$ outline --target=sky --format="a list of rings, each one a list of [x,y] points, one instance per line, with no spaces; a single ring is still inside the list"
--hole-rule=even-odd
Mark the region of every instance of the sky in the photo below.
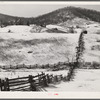
[[[14,16],[25,17],[36,17],[40,15],[45,14],[58,9],[61,8],[69,6],[72,6],[70,5],[63,5],[65,4],[61,5],[51,5],[47,4],[43,5],[37,4],[2,4],[1,2],[0,7],[0,13]],[[92,9],[99,11],[100,11],[100,5],[75,5],[73,6],[85,8]]]

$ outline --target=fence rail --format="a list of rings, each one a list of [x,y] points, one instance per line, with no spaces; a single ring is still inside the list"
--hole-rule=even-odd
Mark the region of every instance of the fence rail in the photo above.
[[[50,83],[54,83],[59,82],[62,80],[64,80],[64,79],[63,75],[52,75],[46,74],[42,72],[42,73],[35,76],[30,75],[26,77],[22,77],[10,79],[6,78],[4,80],[0,79],[0,91],[47,91],[43,88],[45,87],[48,87]]]

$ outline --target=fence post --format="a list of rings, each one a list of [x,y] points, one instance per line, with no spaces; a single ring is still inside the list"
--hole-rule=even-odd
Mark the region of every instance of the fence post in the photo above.
[[[54,82],[53,78],[54,79],[53,75],[52,73],[50,80],[52,84]]]
[[[32,75],[29,75],[30,88],[31,91],[37,91],[37,90],[36,86],[34,82],[35,82],[33,79]]]
[[[47,68],[49,68],[49,66],[51,65],[47,64]]]
[[[44,69],[46,67],[44,65],[40,65],[42,66],[40,67]]]
[[[3,80],[4,86],[4,91],[7,91],[7,85],[5,80]]]
[[[62,81],[63,79],[63,77],[61,73],[60,78]]]
[[[47,76],[47,82],[50,83],[50,78],[48,73]]]
[[[0,89],[2,92],[2,80],[0,78]]]
[[[44,86],[48,86],[46,78],[46,76],[44,74],[43,79]]]
[[[10,66],[10,70],[12,68],[11,64]]]
[[[18,69],[18,65],[16,65],[16,69]]]
[[[43,81],[43,86],[46,86],[44,87],[48,86],[46,78],[46,76],[42,71],[42,73],[43,77],[42,75]]]
[[[55,79],[55,81],[58,82],[58,78],[56,74]]]
[[[42,74],[43,75],[44,75],[43,71]]]
[[[33,91],[32,84],[32,77],[33,76],[29,75],[29,80],[30,86],[30,90]]]
[[[4,80],[1,80],[1,91],[4,91]]]
[[[9,79],[7,77],[5,81],[6,82],[6,86],[8,87],[6,87],[7,91],[10,91],[9,84]]]
[[[38,74],[39,85],[41,86],[41,76]]]
[[[38,68],[38,64],[36,64],[35,68]]]
[[[5,69],[5,66],[3,66],[3,69]]]

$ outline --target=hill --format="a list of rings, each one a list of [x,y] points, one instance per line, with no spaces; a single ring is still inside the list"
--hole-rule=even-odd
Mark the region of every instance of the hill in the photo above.
[[[12,25],[28,25],[30,23],[28,22],[32,20],[32,18],[26,18],[22,17],[12,16],[4,14],[0,14],[0,23],[1,27],[3,24],[3,26]]]
[[[75,18],[81,18],[86,20],[100,22],[100,12],[99,12],[95,10],[86,9],[82,8],[74,7],[64,7],[66,8],[62,8],[49,13],[43,15],[35,18],[34,20],[34,24],[44,25],[53,24],[58,24],[66,21],[71,20]]]
[[[34,24],[44,26],[50,24],[57,24],[65,22],[69,20],[71,20],[75,18],[79,18],[87,20],[92,21],[100,22],[100,12],[96,11],[97,10],[92,10],[83,8],[75,7],[64,7],[66,8],[62,8],[51,12],[34,18],[27,18],[21,17],[11,16],[3,14],[0,14],[0,25],[10,25],[8,24],[12,25],[14,24],[21,25],[25,25]]]

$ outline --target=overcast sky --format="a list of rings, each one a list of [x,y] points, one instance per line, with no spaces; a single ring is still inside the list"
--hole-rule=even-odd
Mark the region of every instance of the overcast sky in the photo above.
[[[5,4],[7,5],[3,4],[0,4],[0,13],[6,14],[14,16],[25,17],[34,17],[47,13],[60,8],[67,7],[67,5],[41,5],[27,4]],[[92,9],[100,11],[100,5],[83,5],[79,6],[79,5],[76,7],[81,7],[85,8]]]

